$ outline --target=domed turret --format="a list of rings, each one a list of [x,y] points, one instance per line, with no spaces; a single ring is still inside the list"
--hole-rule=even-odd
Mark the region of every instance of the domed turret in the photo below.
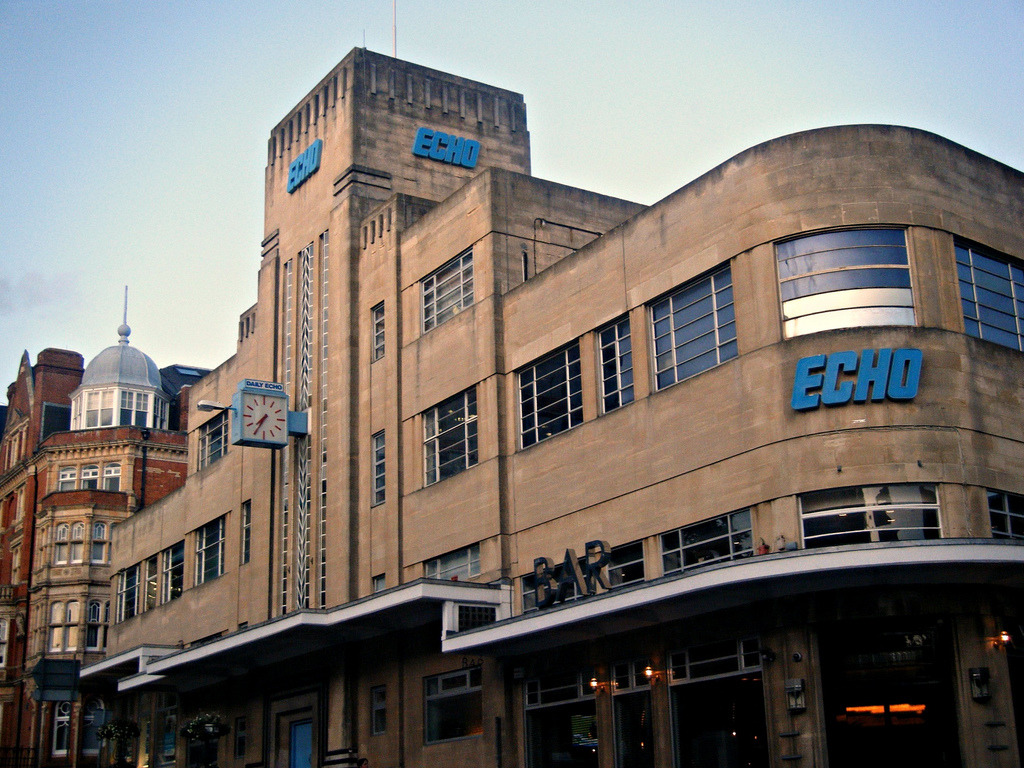
[[[86,366],[80,386],[72,395],[72,430],[124,425],[166,429],[170,401],[163,389],[162,377],[155,362],[140,350],[130,346],[128,337],[132,331],[126,322],[118,327],[119,343],[103,350]]]

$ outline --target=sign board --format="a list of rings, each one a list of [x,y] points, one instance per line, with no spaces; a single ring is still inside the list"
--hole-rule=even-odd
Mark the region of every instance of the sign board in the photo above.
[[[880,402],[884,400],[911,401],[918,393],[923,357],[921,350],[912,348],[864,350],[858,355],[854,350],[815,355],[803,358],[797,363],[790,404],[797,411],[813,410],[821,405],[838,406],[850,403]]]
[[[440,162],[472,169],[476,166],[480,149],[479,142],[471,139],[467,139],[424,127],[419,127],[412,148],[412,153],[418,157],[428,158]]]
[[[290,164],[287,185],[287,192],[292,193],[319,169],[323,142],[321,139],[317,139],[308,147]]]
[[[607,542],[599,540],[586,542],[584,558],[577,558],[575,551],[571,548],[565,550],[563,561],[557,567],[547,556],[534,559],[535,597],[537,608],[545,608],[578,594],[583,595],[593,595],[610,590],[611,586],[606,579],[605,569],[611,558],[611,549]]]
[[[37,688],[31,695],[37,701],[72,701],[77,700],[80,668],[80,661],[76,660],[48,659],[44,658],[33,669],[32,676]]]

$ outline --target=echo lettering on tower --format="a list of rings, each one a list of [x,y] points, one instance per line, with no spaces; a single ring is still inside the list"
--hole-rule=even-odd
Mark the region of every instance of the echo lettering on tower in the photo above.
[[[468,168],[474,168],[477,164],[480,148],[479,142],[471,139],[467,139],[422,127],[419,127],[413,145],[412,151],[415,156],[427,158],[453,165],[458,165]]]
[[[918,392],[923,356],[921,350],[912,348],[864,350],[858,355],[853,350],[804,357],[797,363],[791,399],[792,408],[799,411],[813,410],[821,404],[833,406],[871,401],[877,402],[885,400],[904,401],[912,400]]]

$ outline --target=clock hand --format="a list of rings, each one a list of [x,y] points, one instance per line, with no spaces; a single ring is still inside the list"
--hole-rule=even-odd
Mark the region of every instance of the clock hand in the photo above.
[[[254,426],[254,430],[258,430],[264,421],[268,418],[269,414],[264,414],[256,423]]]

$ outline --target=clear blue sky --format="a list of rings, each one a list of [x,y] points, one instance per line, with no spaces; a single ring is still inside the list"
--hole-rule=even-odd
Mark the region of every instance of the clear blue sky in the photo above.
[[[392,0],[162,2],[87,0],[0,0],[0,403],[25,348],[33,359],[46,346],[75,349],[89,359],[116,340],[124,285],[128,283],[132,342],[163,366],[178,362],[212,367],[234,353],[237,315],[254,302],[262,228],[263,171],[268,130],[355,45],[392,53]],[[931,130],[1017,168],[1024,168],[1024,1],[956,3],[941,0],[716,2],[474,0],[465,2],[398,0],[398,57],[521,92],[526,98],[536,176],[650,204],[755,143],[799,130],[845,123],[894,123]]]

